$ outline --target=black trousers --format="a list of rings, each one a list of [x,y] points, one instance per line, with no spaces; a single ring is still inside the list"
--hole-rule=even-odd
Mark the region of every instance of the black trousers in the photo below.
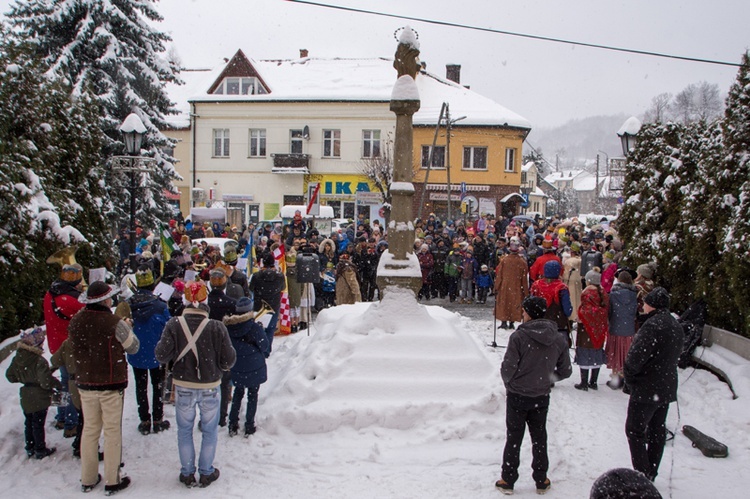
[[[234,390],[231,408],[229,416],[229,423],[230,427],[239,425],[239,415],[243,398],[245,394],[245,390],[247,390],[247,403],[245,419],[245,431],[255,432],[255,417],[257,410],[258,401],[259,385],[246,386],[240,385],[235,385]]]
[[[629,401],[626,423],[626,434],[630,449],[632,465],[635,470],[640,471],[653,481],[657,475],[666,442],[666,427],[665,423],[669,408],[669,404],[658,404],[634,402]]]
[[[219,419],[220,426],[226,426],[229,405],[232,400],[232,394],[231,371],[224,371],[221,382],[220,389],[220,421]]]
[[[135,383],[135,391],[140,421],[151,421],[151,414],[149,410],[148,389],[150,376],[152,391],[153,421],[161,421],[163,417],[163,398],[164,368],[161,366],[157,368],[149,369],[133,368]]]
[[[503,455],[502,472],[501,476],[504,481],[512,485],[516,482],[519,476],[518,469],[520,462],[520,451],[527,424],[532,442],[532,477],[537,485],[543,484],[547,477],[547,472],[549,465],[547,450],[547,441],[546,422],[549,405],[549,395],[538,397],[528,397],[517,394],[506,393],[506,442]]]
[[[25,419],[25,449],[28,455],[34,454],[42,454],[46,448],[45,431],[44,427],[48,410],[46,409],[32,413],[24,413]]]

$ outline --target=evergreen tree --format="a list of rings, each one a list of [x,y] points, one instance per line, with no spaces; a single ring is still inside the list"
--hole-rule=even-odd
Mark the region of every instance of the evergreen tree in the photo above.
[[[724,229],[721,251],[724,270],[729,279],[729,289],[739,316],[738,320],[746,332],[750,331],[750,295],[747,290],[750,283],[750,266],[747,262],[747,257],[750,252],[750,56],[747,52],[743,55],[741,67],[727,98],[724,123],[724,137],[725,159],[723,177],[725,181],[722,186],[726,189],[720,193],[723,203],[730,211],[730,216]]]
[[[41,302],[45,291],[60,269],[46,264],[46,258],[62,247],[73,244],[88,248],[75,256],[84,264],[100,266],[109,254],[106,214],[113,209],[104,191],[100,166],[101,131],[89,124],[99,113],[86,92],[74,100],[68,87],[45,77],[29,48],[9,42],[6,31],[0,27],[0,123],[0,269],[0,279],[4,284],[0,290],[0,336],[5,337],[18,333],[18,329],[40,323],[42,315]],[[97,242],[98,246],[92,249],[85,241]]]
[[[30,41],[49,69],[47,74],[67,81],[76,97],[91,89],[101,110],[99,124],[105,135],[101,150],[105,158],[125,153],[119,127],[127,115],[133,112],[140,117],[148,129],[142,154],[155,158],[157,167],[151,175],[141,175],[142,189],[138,189],[137,216],[146,227],[157,228],[158,221],[171,217],[171,210],[164,191],[177,192],[171,181],[179,178],[170,152],[175,143],[160,132],[168,127],[164,117],[175,111],[164,89],[165,82],[178,82],[178,68],[166,59],[164,44],[170,40],[169,36],[152,28],[148,23],[162,20],[151,0],[18,0],[9,15],[20,39]],[[127,227],[129,200],[129,175],[114,170],[104,181],[115,203],[114,222]]]

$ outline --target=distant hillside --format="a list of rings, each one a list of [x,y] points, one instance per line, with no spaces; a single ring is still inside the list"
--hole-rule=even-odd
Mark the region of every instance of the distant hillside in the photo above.
[[[552,165],[556,165],[556,154],[559,158],[560,169],[581,168],[586,161],[591,162],[600,154],[602,163],[606,158],[598,151],[603,151],[608,154],[610,158],[622,156],[620,141],[616,134],[618,130],[629,116],[623,115],[597,116],[582,119],[572,120],[563,125],[553,128],[533,128],[524,145],[524,154],[530,152],[529,145],[541,153]]]

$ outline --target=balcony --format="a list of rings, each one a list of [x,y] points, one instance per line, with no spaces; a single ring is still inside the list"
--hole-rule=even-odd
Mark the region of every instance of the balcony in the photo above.
[[[291,174],[309,174],[309,163],[310,155],[298,153],[288,153],[286,154],[271,154],[273,161],[272,173]]]

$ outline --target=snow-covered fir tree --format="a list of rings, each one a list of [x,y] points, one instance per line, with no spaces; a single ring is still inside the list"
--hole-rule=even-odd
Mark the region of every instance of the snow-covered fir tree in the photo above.
[[[31,46],[9,42],[6,30],[0,25],[0,131],[0,271],[0,279],[4,284],[0,289],[0,338],[17,333],[19,328],[39,324],[42,316],[41,300],[49,284],[59,274],[60,268],[46,264],[46,258],[62,247],[76,243],[80,249],[76,257],[88,266],[100,266],[109,252],[108,222],[105,215],[113,209],[104,189],[100,165],[100,152],[103,135],[99,129],[89,125],[98,118],[98,107],[86,91],[74,99],[68,86],[44,76],[44,68],[33,55]]]
[[[171,181],[179,178],[170,152],[175,143],[160,132],[166,128],[165,116],[173,112],[173,106],[164,89],[164,83],[178,81],[178,69],[167,56],[165,44],[170,40],[169,36],[154,29],[149,23],[162,20],[151,0],[17,0],[9,15],[18,38],[32,43],[48,69],[48,75],[61,78],[71,86],[73,94],[77,96],[90,89],[96,97],[101,110],[99,124],[105,135],[102,152],[105,159],[125,152],[118,126],[131,111],[140,117],[148,129],[142,154],[156,159],[156,172],[141,176],[143,188],[138,190],[137,217],[147,228],[158,228],[158,221],[171,217],[171,209],[165,196],[165,191],[177,192]],[[105,182],[115,204],[114,222],[118,225],[127,227],[129,199],[128,174],[112,171]]]
[[[724,122],[725,173],[728,187],[723,193],[722,199],[732,212],[723,232],[722,259],[736,307],[741,317],[745,330],[750,331],[750,295],[747,291],[750,284],[750,265],[746,262],[750,251],[750,55],[746,52],[743,56],[741,66],[727,98]]]

